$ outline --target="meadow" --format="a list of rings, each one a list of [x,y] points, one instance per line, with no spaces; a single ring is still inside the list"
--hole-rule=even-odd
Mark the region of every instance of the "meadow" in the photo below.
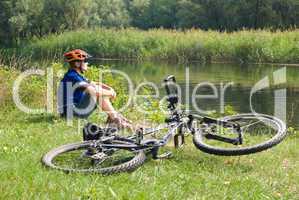
[[[46,168],[40,162],[41,156],[52,148],[64,144],[81,140],[81,133],[78,133],[76,127],[70,127],[63,121],[50,115],[43,115],[31,116],[15,111],[1,112],[0,150],[1,158],[0,167],[1,171],[0,178],[1,199],[294,199],[298,199],[298,183],[299,179],[298,168],[298,137],[290,136],[278,146],[268,151],[254,155],[238,157],[222,157],[205,154],[199,151],[192,145],[191,138],[188,138],[188,145],[176,151],[171,147],[167,148],[173,151],[175,157],[165,160],[153,160],[149,158],[145,164],[133,172],[106,176],[95,174],[88,175],[84,174],[68,174]]]
[[[149,158],[144,165],[133,172],[106,176],[95,174],[68,174],[46,168],[40,162],[42,156],[51,149],[60,145],[82,140],[79,120],[75,120],[73,126],[69,125],[55,113],[26,114],[18,109],[13,103],[12,94],[13,83],[23,69],[35,67],[41,69],[48,67],[54,70],[54,89],[61,77],[58,72],[67,70],[61,64],[63,52],[75,48],[82,48],[93,54],[95,58],[100,58],[146,60],[168,60],[176,62],[198,61],[203,62],[245,62],[299,63],[299,30],[282,32],[261,31],[253,31],[245,30],[231,33],[199,30],[175,31],[156,29],[148,31],[142,31],[134,29],[94,29],[68,32],[32,39],[13,49],[1,49],[0,54],[0,177],[0,199],[295,199],[299,199],[298,132],[290,127],[288,137],[276,147],[267,151],[253,155],[237,157],[223,157],[210,155],[200,152],[193,146],[191,138],[187,138],[187,144],[181,149],[175,150],[171,145],[166,147],[173,152],[173,158],[165,160],[153,160]],[[46,108],[46,76],[34,76],[25,80],[21,87],[21,99],[28,106],[37,108]],[[107,75],[105,82],[117,89],[118,97],[114,103],[115,107],[120,107],[127,99],[125,86],[119,80]],[[134,121],[145,118],[152,122],[160,122],[164,116],[159,112],[155,112],[151,115],[145,115],[136,111],[132,105],[124,114],[130,119]],[[106,116],[98,111],[89,120],[103,124]],[[101,69],[97,68],[92,68],[86,75],[89,79],[95,79]],[[158,106],[153,102],[144,104],[154,111]],[[59,60],[59,63],[49,64],[48,60]]]
[[[197,29],[186,30],[186,31],[175,30],[153,29],[146,31],[131,28],[123,29],[113,29],[97,28],[99,29],[70,31],[59,34],[54,34],[38,38],[33,38],[28,41],[24,41],[21,45],[11,49],[1,51],[2,57],[6,60],[13,57],[37,60],[61,59],[62,53],[75,48],[79,48],[84,49],[97,58],[145,60],[166,60],[174,62],[189,62],[193,61],[206,62],[225,62],[248,63],[299,63],[299,33],[298,29],[290,31],[250,30],[244,30],[232,32],[205,31]]]
[[[298,158],[299,154],[298,147],[299,138],[297,132],[293,130],[283,142],[273,149],[254,155],[235,157],[223,157],[210,155],[200,152],[193,146],[191,138],[187,138],[187,145],[181,149],[175,150],[171,145],[166,147],[174,153],[173,158],[165,160],[153,160],[149,158],[145,164],[133,172],[118,174],[110,176],[104,176],[97,174],[68,174],[46,168],[40,162],[42,155],[54,147],[64,144],[82,140],[81,131],[78,127],[79,121],[75,120],[73,126],[67,125],[66,121],[54,113],[27,114],[17,109],[12,101],[11,87],[14,81],[21,71],[0,68],[1,99],[0,104],[0,176],[1,180],[0,187],[0,199],[298,199],[299,190],[298,185],[299,179]],[[28,78],[22,86],[21,98],[26,105],[43,108],[45,104],[45,96],[46,80],[44,75]],[[158,113],[150,117],[137,112],[133,107],[125,115],[136,122],[141,116],[157,122],[164,118]],[[117,87],[120,98],[115,104],[119,107],[125,99],[125,90],[117,80],[107,77],[106,82]],[[96,113],[90,119],[103,124],[105,115]],[[87,76],[91,78],[95,77],[99,69],[93,68]],[[61,64],[52,64],[54,72],[62,69]],[[54,77],[56,83],[60,76]]]

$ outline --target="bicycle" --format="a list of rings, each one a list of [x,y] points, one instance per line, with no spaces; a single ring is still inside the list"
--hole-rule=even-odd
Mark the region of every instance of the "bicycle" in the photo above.
[[[165,80],[165,85],[169,114],[164,123],[154,128],[140,129],[130,136],[119,136],[117,129],[109,128],[101,128],[95,124],[89,123],[83,128],[83,141],[76,143],[63,145],[52,150],[43,156],[42,161],[48,167],[68,172],[79,172],[109,174],[134,170],[143,164],[146,160],[146,156],[151,154],[154,159],[159,159],[171,157],[171,152],[167,152],[163,154],[159,154],[159,149],[164,146],[173,138],[175,147],[178,148],[184,145],[186,135],[193,135],[193,143],[201,151],[212,154],[226,156],[237,156],[255,153],[271,148],[281,142],[286,136],[286,126],[283,121],[273,116],[263,114],[251,113],[228,116],[218,119],[192,114],[185,113],[177,107],[179,101],[175,78],[174,76],[168,76]],[[154,138],[146,139],[145,136],[154,134],[162,130],[168,132],[160,139]]]

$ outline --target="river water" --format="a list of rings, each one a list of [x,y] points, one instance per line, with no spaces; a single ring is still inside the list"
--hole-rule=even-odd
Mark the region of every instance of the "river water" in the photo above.
[[[223,106],[228,105],[232,106],[235,111],[242,113],[249,112],[253,109],[257,112],[278,116],[280,118],[286,118],[287,124],[293,127],[299,128],[299,94],[299,67],[291,66],[286,67],[279,65],[248,65],[226,64],[212,64],[204,65],[199,63],[183,64],[172,64],[160,62],[141,62],[115,61],[98,61],[92,64],[101,65],[109,65],[112,69],[116,69],[125,72],[133,81],[136,89],[138,84],[146,81],[156,83],[162,91],[162,81],[166,76],[171,74],[175,76],[182,92],[182,102],[192,111],[200,111],[203,113],[206,111],[211,111],[222,112]],[[205,95],[200,98],[192,98],[196,95]],[[252,91],[256,88],[256,92]]]

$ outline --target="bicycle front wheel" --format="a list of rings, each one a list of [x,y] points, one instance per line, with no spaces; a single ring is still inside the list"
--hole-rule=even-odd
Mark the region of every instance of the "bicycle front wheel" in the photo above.
[[[205,138],[205,129],[198,129],[194,135],[193,140],[194,143],[197,148],[207,153],[219,155],[229,156],[242,155],[250,154],[266,150],[278,144],[285,138],[286,134],[286,126],[284,122],[276,117],[263,114],[248,114],[241,114],[232,116],[228,116],[221,119],[220,120],[229,122],[233,122],[239,124],[241,128],[242,138],[242,145],[235,145],[211,139]],[[233,129],[220,127],[215,124],[213,130],[217,130],[212,134],[220,135],[224,137],[231,138],[236,138],[237,134]]]
[[[75,143],[61,146],[52,150],[43,156],[42,161],[45,165],[51,168],[61,170],[67,172],[97,173],[106,174],[112,174],[114,173],[130,171],[142,165],[145,161],[146,157],[143,151],[134,151],[126,149],[120,149],[114,148],[109,150],[105,152],[92,153],[91,151],[92,141],[87,141],[83,142]]]

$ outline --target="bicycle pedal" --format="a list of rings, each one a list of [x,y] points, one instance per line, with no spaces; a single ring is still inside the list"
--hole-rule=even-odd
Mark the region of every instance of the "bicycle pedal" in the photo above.
[[[172,157],[173,156],[172,152],[165,152],[165,153],[158,155],[153,159],[168,159]]]

